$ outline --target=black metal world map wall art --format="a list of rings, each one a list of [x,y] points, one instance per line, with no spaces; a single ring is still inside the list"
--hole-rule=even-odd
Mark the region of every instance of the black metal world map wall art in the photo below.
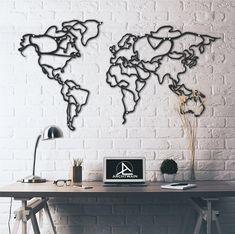
[[[110,47],[112,55],[110,59],[110,66],[106,74],[106,82],[113,88],[118,87],[121,91],[124,110],[123,115],[123,124],[125,124],[127,115],[134,112],[141,98],[140,94],[146,85],[147,81],[151,77],[157,77],[159,84],[162,85],[167,77],[170,80],[169,89],[177,95],[185,97],[185,102],[186,108],[183,114],[187,113],[191,113],[198,117],[204,112],[205,108],[203,101],[205,95],[199,91],[187,88],[185,84],[181,82],[181,76],[187,72],[187,70],[197,65],[197,62],[199,55],[204,53],[206,47],[219,38],[207,35],[190,32],[181,32],[168,25],[160,27],[157,31],[141,36],[137,36],[129,33],[123,36],[117,44]]]
[[[74,59],[81,57],[79,47],[81,46],[86,47],[89,41],[97,37],[100,31],[99,28],[102,23],[96,20],[90,19],[83,22],[78,20],[73,20],[62,23],[62,28],[58,30],[57,26],[52,26],[48,28],[44,34],[35,35],[33,34],[26,34],[22,37],[19,50],[24,57],[23,51],[30,47],[34,48],[38,56],[38,63],[44,74],[46,74],[48,78],[56,81],[61,87],[60,91],[64,100],[67,104],[67,125],[70,130],[75,130],[74,124],[74,120],[82,110],[83,106],[87,104],[89,95],[90,94],[89,90],[83,88],[73,80],[66,79],[64,74],[66,70],[67,65]]]

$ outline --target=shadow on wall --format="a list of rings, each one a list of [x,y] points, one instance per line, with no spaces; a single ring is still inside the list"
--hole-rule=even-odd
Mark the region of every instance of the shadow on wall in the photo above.
[[[191,208],[188,200],[182,199],[177,199],[173,200],[165,197],[155,197],[151,195],[140,196],[136,195],[134,196],[100,196],[60,199],[54,199],[50,200],[50,207],[58,234],[75,234],[79,233],[90,234],[158,234],[188,234],[192,233],[196,218],[195,213]]]

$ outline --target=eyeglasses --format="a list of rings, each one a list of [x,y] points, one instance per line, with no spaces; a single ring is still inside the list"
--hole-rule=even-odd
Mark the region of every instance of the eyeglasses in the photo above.
[[[72,185],[71,184],[71,179],[67,180],[60,179],[55,181],[52,183],[59,187],[68,186]]]

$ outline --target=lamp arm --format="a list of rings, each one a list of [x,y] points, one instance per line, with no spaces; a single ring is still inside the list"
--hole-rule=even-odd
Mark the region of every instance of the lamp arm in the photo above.
[[[35,145],[34,154],[33,169],[33,176],[35,176],[35,171],[36,157],[37,148],[39,143],[39,141],[42,135],[40,134],[37,138]]]

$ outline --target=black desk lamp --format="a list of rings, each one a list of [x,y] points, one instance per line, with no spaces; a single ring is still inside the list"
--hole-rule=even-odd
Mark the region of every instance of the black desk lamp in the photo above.
[[[33,171],[32,175],[28,176],[21,181],[24,183],[41,183],[46,182],[46,179],[42,179],[41,177],[37,176],[35,176],[35,172],[36,156],[37,149],[39,142],[40,138],[42,140],[50,140],[63,137],[63,134],[60,128],[56,126],[49,126],[45,128],[43,132],[38,135],[40,136],[38,136],[35,144],[34,155],[33,167]]]

